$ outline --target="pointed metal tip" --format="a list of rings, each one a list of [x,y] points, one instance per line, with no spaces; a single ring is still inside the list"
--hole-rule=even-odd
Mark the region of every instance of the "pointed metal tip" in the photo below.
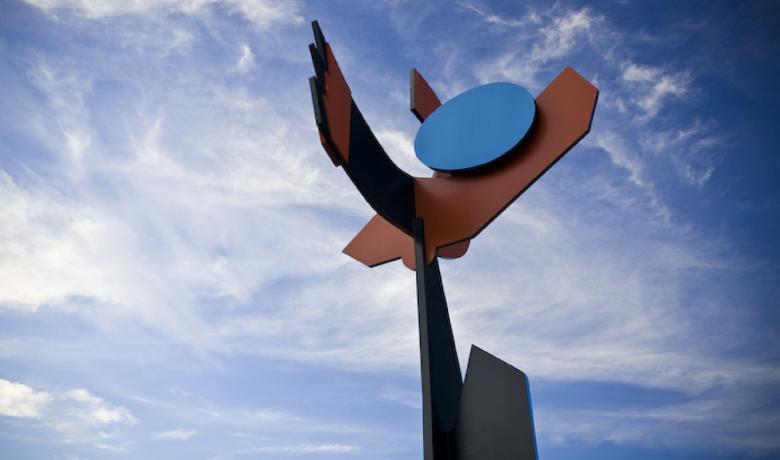
[[[326,41],[317,20],[311,22],[316,47],[325,70],[327,71],[328,68],[326,54]]]

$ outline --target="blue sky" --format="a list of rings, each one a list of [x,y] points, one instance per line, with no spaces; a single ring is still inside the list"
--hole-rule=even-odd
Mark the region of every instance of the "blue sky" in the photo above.
[[[780,246],[780,191],[778,53],[779,8],[773,2],[403,2],[188,1],[2,0],[0,10],[0,452],[12,459],[409,459],[422,457],[418,342],[413,274],[397,262],[369,270],[339,252],[373,213],[319,146],[308,92],[310,19],[319,19],[366,118],[392,157],[410,173],[430,175],[412,154],[412,139],[419,124],[408,110],[408,69],[416,66],[444,100],[483,82],[512,81],[536,94],[569,64],[602,90],[591,134],[480,236],[463,259],[441,263],[462,367],[473,342],[529,374],[542,459],[768,459],[780,456]]]

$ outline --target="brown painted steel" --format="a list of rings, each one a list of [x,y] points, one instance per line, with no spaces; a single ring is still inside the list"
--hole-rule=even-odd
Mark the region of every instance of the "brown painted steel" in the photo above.
[[[396,260],[402,259],[404,265],[413,270],[415,269],[414,256],[414,243],[413,238],[402,231],[377,214],[369,221],[343,250],[344,253],[366,265],[372,267]]]
[[[325,73],[324,92],[322,96],[328,132],[329,136],[325,136],[320,131],[320,139],[323,147],[336,165],[340,165],[349,160],[350,121],[351,109],[351,91],[344,78],[329,44],[325,43],[327,64],[327,69]]]
[[[380,216],[376,214],[360,231],[344,249],[343,252],[370,267],[393,261],[401,258],[406,267],[415,270],[414,243],[410,236],[399,230]],[[412,113],[422,122],[437,108],[441,105],[441,101],[432,89],[416,69],[412,69],[410,77],[410,104]],[[440,248],[438,252],[439,256],[446,259],[453,259],[461,257],[466,253],[469,247],[469,240]],[[433,172],[435,177],[450,177],[448,173]]]
[[[589,132],[598,93],[598,89],[568,66],[537,98],[537,118],[533,129],[528,138],[515,147],[499,165],[479,174],[415,179],[415,195],[417,216],[423,219],[426,225],[426,244],[427,260],[433,260],[437,248],[474,237],[531,185],[583,137]]]
[[[472,175],[437,175],[432,178],[415,178],[416,214],[426,222],[426,244],[428,261],[436,254],[444,257],[467,250],[469,239],[474,237],[542,175],[589,131],[598,93],[597,89],[575,71],[567,67],[537,98],[537,119],[528,138],[494,168]],[[411,238],[376,215],[344,250],[346,254],[371,267],[403,257],[405,266],[413,269],[413,242]],[[377,218],[385,222],[382,226],[376,222]]]
[[[422,122],[434,111],[441,105],[440,100],[427,82],[417,70],[412,68],[410,78],[410,108],[413,114]]]
[[[414,242],[412,238],[376,214],[369,221],[343,250],[343,252],[358,261],[368,266],[373,267],[400,259],[406,267],[412,270],[416,269],[414,254]],[[456,259],[465,255],[469,247],[470,241],[468,240],[439,248],[437,255],[445,259]]]
[[[437,255],[442,258],[447,259],[456,259],[461,257],[466,254],[470,246],[470,240],[460,242],[438,248]]]

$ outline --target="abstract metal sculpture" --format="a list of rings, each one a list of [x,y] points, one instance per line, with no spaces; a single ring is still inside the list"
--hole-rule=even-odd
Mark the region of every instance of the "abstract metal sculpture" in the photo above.
[[[443,104],[417,70],[411,70],[411,111],[423,124],[414,143],[418,158],[437,172],[430,178],[412,177],[397,167],[387,155],[359,111],[328,42],[316,21],[312,22],[315,42],[309,46],[316,75],[309,80],[321,144],[335,165],[341,166],[376,214],[345,248],[343,252],[371,267],[398,259],[416,272],[420,339],[425,460],[451,460],[536,459],[537,455],[529,391],[526,374],[473,345],[464,383],[461,375],[437,258],[457,258],[467,253],[469,242],[589,132],[599,91],[571,68],[565,68],[535,100],[521,87],[508,83],[487,84],[468,91]]]

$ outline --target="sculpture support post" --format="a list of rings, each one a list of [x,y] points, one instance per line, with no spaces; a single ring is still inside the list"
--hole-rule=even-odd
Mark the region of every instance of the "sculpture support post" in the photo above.
[[[414,233],[420,342],[423,415],[424,460],[447,460],[454,459],[456,446],[455,429],[462,388],[462,379],[437,257],[427,265],[425,253],[424,223],[422,219],[417,218],[414,223]]]
[[[479,348],[472,346],[465,384],[462,379],[437,257],[426,265],[424,220],[418,218],[413,221],[420,339],[424,454],[424,460],[491,460],[495,459],[536,460],[537,456],[528,382],[524,373]]]

